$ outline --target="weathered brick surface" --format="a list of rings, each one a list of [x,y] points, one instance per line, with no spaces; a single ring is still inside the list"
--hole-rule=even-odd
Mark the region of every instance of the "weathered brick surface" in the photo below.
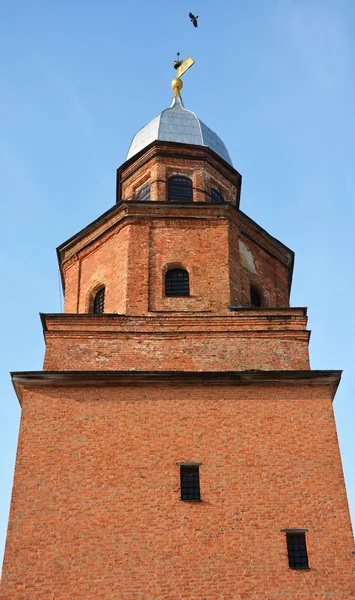
[[[156,201],[165,201],[167,197],[167,182],[169,177],[175,175],[182,175],[191,178],[193,187],[193,199],[197,202],[211,202],[211,189],[216,188],[221,192],[225,200],[235,206],[239,206],[239,201],[241,185],[241,176],[237,171],[223,161],[207,148],[182,146],[178,150],[176,144],[168,144],[159,142],[143,152],[141,156],[127,162],[118,170],[117,177],[120,196],[117,200],[132,200],[137,198],[140,188],[150,183],[151,189],[151,200]]]
[[[149,272],[149,311],[179,311],[183,310],[208,311],[224,311],[230,302],[229,280],[228,243],[228,225],[227,221],[210,223],[181,221],[171,221],[167,223],[158,222],[151,230],[149,242],[150,259]],[[166,270],[176,267],[186,268],[189,272],[190,286],[190,297],[172,298],[165,296],[164,281]]]
[[[45,317],[45,330],[46,348],[44,370],[78,370],[82,369],[105,370],[176,370],[221,371],[258,369],[265,370],[309,369],[308,347],[309,333],[306,329],[307,319],[302,309],[285,309],[280,313],[262,309],[234,312],[229,317],[197,316],[166,316],[141,318],[110,315],[95,316],[89,315],[62,315]]]
[[[21,428],[1,596],[2,600],[135,599],[175,599],[310,600],[315,598],[337,600],[354,597],[354,548],[332,410],[330,390],[325,386],[249,386],[148,384],[141,386],[41,388],[24,391]],[[310,571],[292,571],[288,566],[284,528],[306,528]],[[200,461],[202,503],[184,503],[179,498],[179,461]]]
[[[196,339],[193,335],[177,336],[152,334],[148,336],[141,334],[135,335],[101,336],[97,335],[91,336],[70,336],[66,338],[54,337],[48,338],[44,369],[76,370],[85,367],[89,369],[99,369],[177,370],[181,369],[202,371],[241,370],[259,369],[266,370],[305,369],[309,368],[307,342],[302,345],[291,339],[278,339],[267,336],[263,338],[261,334],[244,339],[234,335],[203,335],[202,339]]]
[[[209,205],[209,209],[191,206],[179,207],[168,205],[161,206],[149,202],[130,204],[119,208],[105,224],[94,229],[96,233],[89,231],[80,242],[76,241],[63,254],[62,268],[65,284],[65,312],[89,312],[91,295],[99,285],[105,285],[105,312],[141,315],[156,311],[174,312],[182,310],[195,312],[205,310],[217,313],[228,313],[228,305],[250,306],[250,285],[254,284],[260,292],[265,306],[288,307],[290,269],[289,256],[259,232],[255,232],[255,240],[251,239],[248,232],[254,228],[232,207]],[[187,298],[166,298],[164,287],[164,277],[167,269],[178,266],[188,269],[191,285],[191,295]]]

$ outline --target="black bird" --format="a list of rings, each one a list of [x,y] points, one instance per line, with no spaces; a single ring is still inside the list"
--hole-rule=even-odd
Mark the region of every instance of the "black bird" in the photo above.
[[[189,17],[194,26],[194,27],[198,27],[198,23],[197,22],[198,16],[194,16],[190,11],[189,16]]]

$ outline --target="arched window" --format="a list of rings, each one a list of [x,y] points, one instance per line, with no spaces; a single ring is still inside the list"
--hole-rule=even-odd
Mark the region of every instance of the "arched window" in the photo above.
[[[168,179],[168,200],[174,202],[191,202],[193,199],[192,186],[192,182],[190,178],[183,176],[173,176]]]
[[[104,313],[105,290],[105,289],[104,285],[96,292],[93,298],[92,307],[92,312],[95,314],[100,314]]]
[[[185,296],[190,296],[189,283],[189,275],[187,270],[183,269],[179,269],[175,268],[167,271],[165,278],[165,295],[170,297]]]
[[[141,201],[149,201],[150,199],[150,185],[148,184],[146,185],[144,185],[139,191],[137,195],[136,200]]]
[[[261,301],[261,297],[258,291],[254,286],[250,286],[250,294],[251,306],[254,307],[261,307],[262,303]]]
[[[214,202],[224,202],[224,198],[220,191],[215,188],[212,188],[211,191],[211,201]]]

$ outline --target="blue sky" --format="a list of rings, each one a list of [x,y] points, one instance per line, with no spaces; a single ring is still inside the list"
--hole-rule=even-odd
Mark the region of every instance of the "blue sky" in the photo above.
[[[170,3],[161,1],[126,3],[110,0],[41,0],[2,0],[0,27],[0,155],[1,240],[0,259],[2,309],[1,313],[0,408],[0,556],[6,533],[20,412],[8,371],[41,370],[45,347],[38,312],[61,312],[61,298],[55,248],[115,203],[115,169],[124,161],[131,139],[137,130],[170,104],[172,66],[177,50],[197,62],[184,77],[183,102],[223,138],[237,170],[243,175],[241,209],[296,253],[291,305],[308,307],[312,369],[345,369],[334,404],[340,445],[353,523],[355,516],[355,376],[354,372],[355,314],[350,301],[355,294],[354,256],[355,170],[355,3],[351,0],[229,0],[218,3],[207,0],[193,0]],[[189,10],[199,15],[199,29],[194,29],[188,19]]]

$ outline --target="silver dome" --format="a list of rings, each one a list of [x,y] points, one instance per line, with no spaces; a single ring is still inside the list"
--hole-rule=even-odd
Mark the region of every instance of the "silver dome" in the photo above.
[[[128,152],[126,160],[128,160],[152,142],[157,140],[162,141],[169,141],[186,144],[207,146],[232,166],[232,162],[226,147],[220,138],[208,127],[202,122],[198,118],[192,111],[185,109],[180,95],[173,98],[170,108],[164,110],[148,124],[138,131],[133,139]]]

